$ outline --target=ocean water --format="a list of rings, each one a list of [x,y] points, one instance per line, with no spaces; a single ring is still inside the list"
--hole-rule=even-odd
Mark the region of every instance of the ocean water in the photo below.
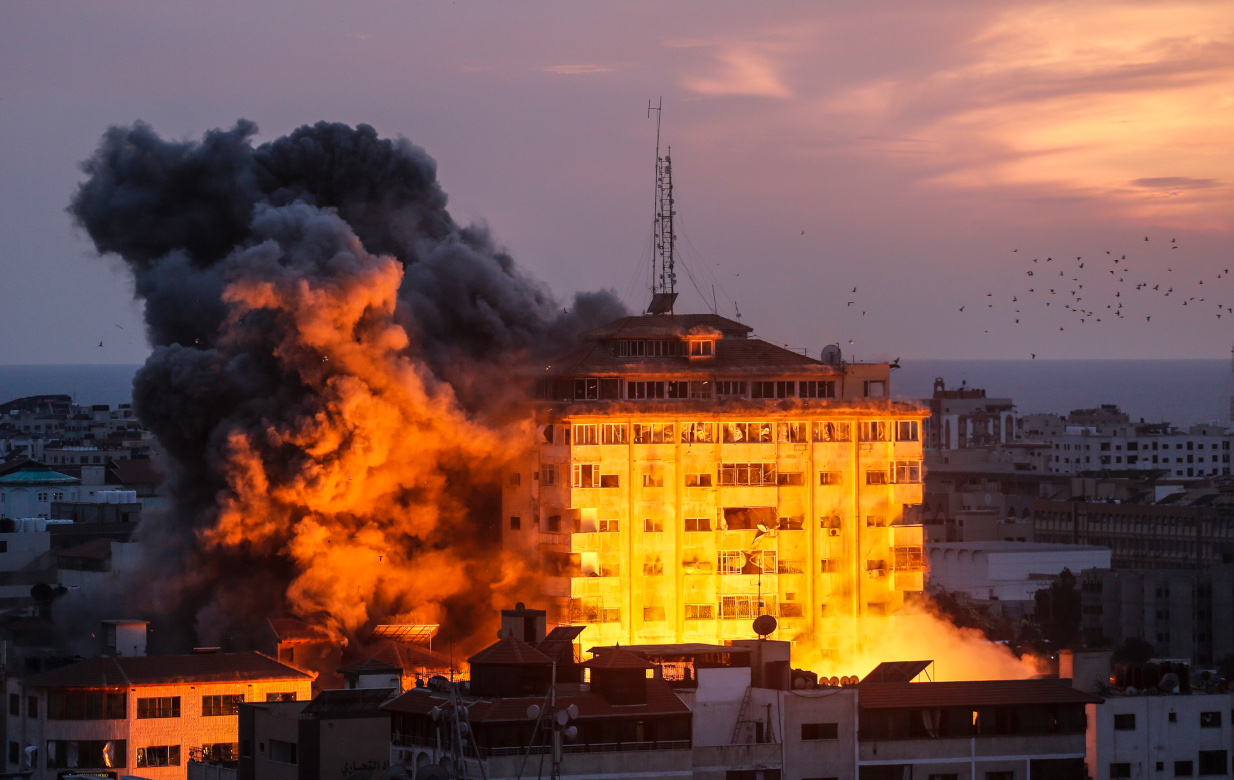
[[[1234,375],[1229,362],[1222,360],[1032,360],[901,360],[902,368],[892,373],[893,395],[909,398],[930,397],[935,377],[942,377],[950,389],[966,381],[969,387],[984,388],[991,397],[1012,397],[1020,414],[1043,413],[1064,414],[1072,409],[1095,407],[1104,403],[1117,404],[1134,419],[1187,425],[1215,420],[1229,423],[1230,398],[1234,393]],[[132,380],[138,365],[0,365],[0,402],[40,393],[68,393],[80,403],[105,403],[113,406],[130,401]]]

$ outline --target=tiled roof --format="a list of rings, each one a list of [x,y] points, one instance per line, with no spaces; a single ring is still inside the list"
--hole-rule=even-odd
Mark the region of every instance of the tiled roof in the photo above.
[[[690,710],[663,680],[648,679],[647,684],[647,700],[645,704],[630,704],[614,706],[597,693],[556,696],[557,707],[566,708],[573,704],[577,706],[580,719],[625,717],[642,718],[653,715],[689,714]],[[468,708],[470,722],[527,721],[527,710],[530,704],[543,705],[543,696],[473,701]],[[425,689],[413,689],[385,705],[383,709],[410,714],[425,714],[449,700],[445,694]]]
[[[581,665],[591,669],[650,669],[655,668],[645,659],[618,647],[603,650],[597,655]]]
[[[1027,705],[1036,704],[1077,704],[1100,703],[1103,699],[1077,690],[1057,679],[1033,679],[1029,680],[1011,680],[899,683],[864,683],[858,686],[859,707],[870,709],[967,706]]]
[[[586,342],[558,356],[545,366],[544,375],[627,375],[631,374],[650,375],[713,374],[739,375],[782,374],[786,373],[831,376],[842,376],[842,369],[759,339],[741,339],[725,338],[717,341],[715,358],[711,360],[692,360],[686,357],[642,358],[616,357],[608,347],[597,341]]]
[[[158,470],[153,461],[147,458],[138,459],[117,459],[111,469],[122,485],[157,484],[163,481],[165,475]]]
[[[27,678],[22,683],[29,687],[61,687],[76,688],[157,685],[190,682],[224,682],[266,680],[293,680],[312,679],[309,675],[256,652],[153,656],[109,657],[90,659]]]
[[[679,315],[646,315],[626,317],[580,334],[582,339],[625,338],[652,338],[685,335],[696,328],[713,329],[728,335],[740,337],[753,331],[753,328],[736,321],[713,314],[683,314]]]
[[[472,665],[551,665],[552,659],[533,647],[511,636],[507,636],[468,659],[468,663]]]

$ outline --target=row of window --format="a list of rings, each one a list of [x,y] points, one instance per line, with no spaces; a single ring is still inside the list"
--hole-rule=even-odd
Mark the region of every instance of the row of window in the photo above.
[[[746,486],[805,486],[804,472],[788,472],[777,469],[776,463],[723,463],[718,466],[718,484],[723,487]],[[889,469],[870,469],[865,472],[865,485],[900,484],[919,484],[922,480],[922,461],[894,461]],[[621,488],[620,474],[602,474],[600,463],[577,463],[572,465],[571,487],[581,489],[604,488]],[[684,487],[710,488],[714,485],[711,473],[688,473],[683,477]],[[664,472],[661,468],[653,467],[644,471],[641,476],[643,487],[664,487]],[[843,483],[843,471],[823,471],[819,473],[819,486],[835,486]],[[543,466],[540,473],[541,485],[552,487],[557,483],[555,466]]]
[[[548,399],[584,401],[625,400],[705,400],[733,398],[759,400],[793,399],[832,399],[836,397],[836,380],[731,380],[727,379],[627,380],[599,377],[581,377],[574,379],[542,380],[537,384],[537,396]],[[868,380],[863,383],[863,397],[884,398],[887,393],[887,383],[882,380]]]
[[[1152,442],[1150,447],[1146,441],[1142,449],[1137,441],[1131,441],[1126,444],[1126,451],[1146,451],[1170,450],[1169,442],[1164,443]],[[1124,449],[1122,444],[1115,444],[1112,449],[1110,442],[1102,442],[1099,446],[1099,451],[1120,451]],[[1077,443],[1073,446],[1069,443],[1054,443],[1053,449],[1072,450],[1070,449],[1081,450],[1081,445]],[[1213,450],[1221,449],[1230,450],[1230,444],[1229,440],[1222,440],[1219,447],[1218,442],[1212,442],[1210,446]],[[1195,449],[1202,450],[1206,448],[1203,442],[1196,444],[1192,441],[1187,441],[1185,447],[1189,451]],[[1180,451],[1184,449],[1184,443],[1175,443],[1175,449]],[[1086,451],[1091,450],[1091,444],[1084,444],[1082,448]]]
[[[567,426],[545,426],[544,443],[584,445],[669,444],[679,441],[683,443],[775,443],[848,442],[852,440],[852,428],[850,422],[774,422],[713,422],[658,423],[584,423]],[[915,420],[889,422],[885,421],[864,421],[858,423],[858,442],[880,442],[893,440],[903,442],[920,440],[920,422]],[[556,441],[559,427],[562,441]]]
[[[77,690],[51,690],[47,696],[47,720],[107,720],[127,718],[127,699],[125,694],[81,691]],[[181,696],[168,697],[142,697],[137,699],[137,719],[181,718]],[[201,697],[201,714],[206,717],[233,716],[238,713],[239,704],[245,700],[243,694],[207,695]],[[21,715],[21,695],[12,692],[9,696],[9,714],[16,717]],[[267,693],[266,701],[295,701],[295,692]],[[39,696],[27,696],[27,717],[37,718]]]
[[[1194,763],[1190,760],[1174,762],[1174,777],[1191,777],[1197,774],[1201,776],[1223,776],[1229,773],[1227,750],[1200,750],[1198,754],[1198,761]],[[1128,762],[1116,762],[1109,765],[1109,775],[1112,780],[1129,780],[1132,776],[1132,764]],[[1165,771],[1164,762],[1156,762],[1158,771]]]
[[[710,532],[714,530],[756,530],[800,531],[804,528],[803,517],[777,516],[773,509],[764,507],[725,508],[715,525],[709,517],[688,517],[683,519],[683,531],[688,532]],[[548,533],[583,532],[583,527],[581,518],[574,518],[572,529],[563,527],[562,515],[551,515],[546,518],[544,531]],[[842,523],[840,516],[820,517],[819,528],[828,536],[837,537],[841,535]],[[604,533],[619,533],[620,521],[616,519],[598,519],[595,532]],[[662,533],[664,525],[660,518],[643,518],[643,533]],[[866,517],[865,523],[867,527],[884,527],[888,526],[887,517],[871,515]],[[522,530],[521,516],[511,516],[509,522],[510,530]]]
[[[1113,721],[1113,729],[1119,731],[1136,731],[1136,715],[1132,713],[1114,714]],[[1199,728],[1222,728],[1222,711],[1201,711],[1199,715]],[[1169,712],[1169,722],[1177,722],[1177,713]],[[1161,610],[1158,610],[1158,618],[1162,617]],[[1163,590],[1158,587],[1158,591]],[[1165,616],[1168,617],[1168,611]]]
[[[111,740],[50,740],[46,741],[45,766],[49,769],[70,769],[92,770],[126,768],[128,760],[127,739]],[[141,768],[174,767],[182,764],[181,745],[139,746],[136,751],[136,767]],[[207,760],[231,761],[237,758],[237,743],[216,743],[202,746],[203,758]],[[19,742],[9,741],[8,746],[8,763],[19,767],[25,759]],[[34,754],[31,758],[32,768],[38,768],[38,757]]]

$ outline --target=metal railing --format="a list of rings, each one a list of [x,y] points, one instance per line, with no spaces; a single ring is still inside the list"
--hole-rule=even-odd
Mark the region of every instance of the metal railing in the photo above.
[[[564,753],[573,754],[623,752],[644,752],[660,750],[689,750],[691,746],[690,740],[662,740],[658,741],[570,744],[563,746]],[[477,749],[468,744],[463,751],[467,758],[485,760],[491,758],[520,756],[525,754],[534,755],[545,755],[551,752],[551,745],[517,746],[508,746]],[[397,747],[412,747],[437,748],[436,739],[397,733],[392,733],[392,744]],[[442,745],[443,749],[449,750],[448,746]]]

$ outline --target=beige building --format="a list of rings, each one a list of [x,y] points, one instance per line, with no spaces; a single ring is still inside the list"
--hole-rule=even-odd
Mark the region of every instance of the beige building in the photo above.
[[[549,622],[586,624],[581,646],[675,642],[716,642],[749,635],[751,618],[769,613],[780,619],[777,637],[829,653],[856,641],[855,616],[892,614],[907,594],[923,590],[922,528],[901,523],[904,508],[921,502],[923,407],[890,401],[889,364],[845,364],[833,348],[825,363],[752,337],[747,325],[710,314],[631,316],[584,334],[580,346],[546,365],[539,379],[536,439],[521,463],[506,476],[503,494],[503,545],[540,563],[546,595],[555,606]]]
[[[30,771],[32,780],[52,780],[68,772],[109,777],[134,775],[153,780],[183,780],[190,757],[204,755],[218,760],[235,760],[238,749],[238,702],[293,701],[310,699],[311,676],[255,652],[95,658],[8,683],[8,772]]]

